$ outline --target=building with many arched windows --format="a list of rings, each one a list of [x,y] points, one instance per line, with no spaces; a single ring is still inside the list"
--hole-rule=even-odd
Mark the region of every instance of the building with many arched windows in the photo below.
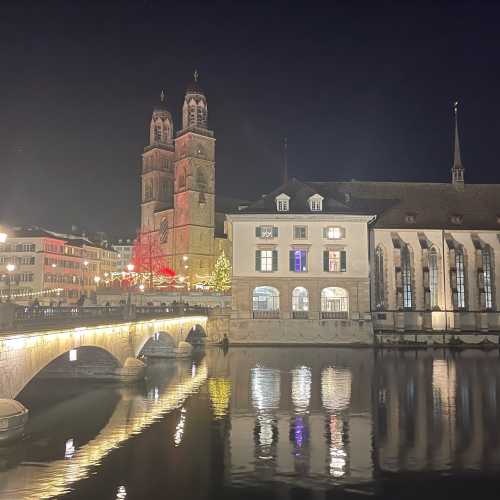
[[[496,271],[500,262],[500,185],[465,184],[457,128],[455,121],[455,148],[451,183],[364,182],[303,182],[293,179],[228,217],[233,249],[233,297],[231,335],[235,342],[373,342],[375,333],[380,338],[410,334],[429,334],[425,341],[437,341],[436,333],[445,332],[467,342],[498,341],[497,337],[488,338],[488,332],[500,332],[500,301],[497,292],[500,286],[500,273]]]

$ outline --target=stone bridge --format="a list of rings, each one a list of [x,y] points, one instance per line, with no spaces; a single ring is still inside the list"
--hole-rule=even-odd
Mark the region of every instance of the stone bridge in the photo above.
[[[14,470],[0,470],[0,483],[7,498],[17,498],[27,500],[37,500],[53,498],[68,492],[74,482],[89,477],[93,470],[107,455],[126,441],[154,423],[163,415],[180,409],[191,395],[197,392],[207,379],[207,364],[203,361],[193,371],[191,362],[176,366],[176,372],[166,387],[148,391],[147,397],[126,387],[119,389],[120,397],[113,412],[104,428],[93,438],[82,446],[72,440],[67,440],[64,458],[47,463],[28,462]],[[181,412],[181,418],[185,418],[185,414]],[[183,436],[176,436],[178,440]]]
[[[55,369],[51,372],[63,372],[77,376],[86,376],[98,378],[137,379],[144,365],[138,358],[148,342],[163,345],[177,346],[186,339],[191,329],[206,330],[207,316],[200,315],[142,321],[126,322],[107,325],[54,330],[32,333],[7,334],[0,336],[0,398],[14,399],[30,380],[52,363]]]

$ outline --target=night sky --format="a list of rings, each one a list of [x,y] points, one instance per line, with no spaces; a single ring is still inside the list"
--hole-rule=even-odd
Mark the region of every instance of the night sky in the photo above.
[[[459,117],[466,182],[499,182],[500,90],[500,7],[491,2],[435,3],[417,8],[403,2],[379,3],[329,2],[326,8],[312,2],[247,4],[150,1],[96,3],[71,1],[2,2],[0,13],[0,186],[0,221],[12,224],[36,224],[57,230],[70,230],[72,223],[93,231],[106,231],[116,236],[134,234],[138,221],[140,155],[146,143],[152,108],[164,87],[177,129],[185,87],[196,67],[209,104],[209,124],[217,137],[216,164],[218,194],[249,199],[274,189],[281,180],[283,136],[288,136],[290,174],[304,180],[385,180],[449,182],[452,159],[452,102],[460,99]]]

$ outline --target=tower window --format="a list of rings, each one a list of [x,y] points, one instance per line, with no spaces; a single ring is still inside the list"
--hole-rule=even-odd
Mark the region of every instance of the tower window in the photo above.
[[[154,129],[154,141],[157,142],[161,142],[161,138],[162,132],[161,125],[158,123],[156,123]]]
[[[403,305],[404,309],[413,309],[413,298],[412,279],[411,264],[410,253],[408,248],[405,244],[401,251],[401,256],[402,264],[401,269],[402,275],[403,297]]]

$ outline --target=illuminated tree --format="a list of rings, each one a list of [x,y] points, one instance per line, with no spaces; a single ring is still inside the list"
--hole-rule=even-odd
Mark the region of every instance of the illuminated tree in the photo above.
[[[218,292],[223,292],[228,291],[231,287],[231,277],[232,273],[231,264],[228,258],[226,257],[224,252],[217,258],[214,269],[209,279],[208,285],[213,289]]]
[[[134,266],[134,281],[142,283],[147,280],[150,288],[169,284],[175,276],[175,272],[167,266],[167,262],[162,253],[158,235],[159,234],[148,231],[149,232],[139,232],[133,246],[132,257],[132,262]]]

